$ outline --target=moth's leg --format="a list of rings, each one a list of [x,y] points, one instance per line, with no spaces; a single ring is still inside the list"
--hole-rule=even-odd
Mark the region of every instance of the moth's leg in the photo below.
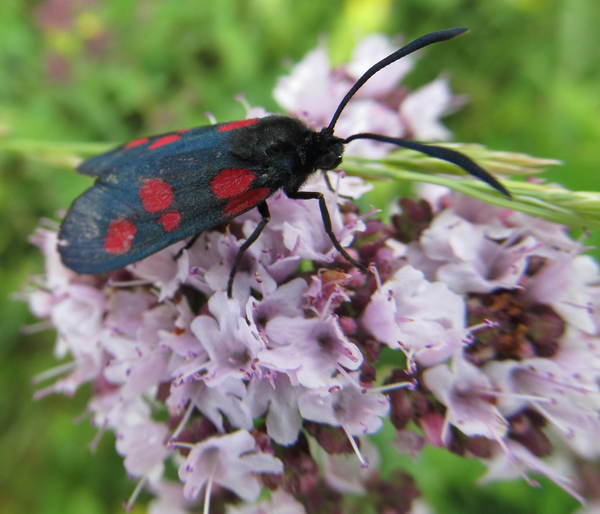
[[[353,265],[360,269],[364,272],[368,272],[367,268],[362,264],[349,255],[336,238],[335,234],[333,233],[331,219],[323,194],[318,192],[298,191],[299,192],[287,193],[287,196],[292,199],[306,200],[311,199],[318,199],[320,210],[325,230],[333,245],[344,258]]]
[[[346,200],[350,200],[354,199],[351,196],[345,195],[340,194],[334,189],[328,174],[327,171],[323,170],[322,172],[327,186],[330,191],[337,194],[340,198],[342,198]]]
[[[227,293],[229,298],[232,298],[232,290],[234,278],[244,253],[256,240],[270,219],[270,214],[267,203],[264,201],[257,206],[262,218],[261,220],[252,233],[241,246],[235,258],[228,281],[227,288]]]
[[[327,171],[323,170],[322,172],[327,186],[330,191],[334,193],[335,193],[335,189],[334,189],[329,177]]]
[[[193,236],[188,241],[174,256],[174,260],[178,260],[181,256],[182,255],[184,250],[187,250],[192,247],[202,233],[201,231]]]

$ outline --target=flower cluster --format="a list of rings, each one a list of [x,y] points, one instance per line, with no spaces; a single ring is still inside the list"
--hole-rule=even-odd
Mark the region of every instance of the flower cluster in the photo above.
[[[378,512],[408,512],[419,493],[411,476],[400,472],[388,482],[377,474],[378,452],[365,436],[377,432],[387,416],[397,429],[396,450],[415,455],[425,443],[476,456],[489,465],[488,480],[543,473],[576,495],[568,479],[542,459],[555,449],[549,431],[584,459],[598,456],[598,367],[600,355],[600,275],[596,265],[561,227],[430,187],[422,189],[420,200],[402,200],[390,224],[362,217],[348,197],[357,198],[369,188],[361,179],[331,174],[335,192],[317,175],[304,188],[324,194],[337,239],[373,271],[369,277],[339,257],[322,227],[319,210],[309,201],[292,201],[279,191],[268,200],[272,220],[246,254],[234,283],[233,298],[226,295],[227,280],[236,253],[261,219],[253,210],[228,225],[203,233],[189,250],[180,243],[107,276],[82,276],[67,270],[58,259],[55,231],[39,228],[33,239],[46,257],[44,283],[29,295],[33,314],[50,320],[58,335],[56,354],[71,361],[57,370],[65,375],[38,394],[72,393],[85,382],[95,386],[88,407],[99,430],[113,430],[127,472],[157,496],[149,508],[153,514],[185,512],[199,503],[226,504],[229,514],[341,512],[340,495],[349,492],[365,495]],[[437,119],[458,103],[441,78],[413,94],[395,85],[413,64],[409,58],[373,78],[349,105],[337,125],[339,133],[365,131],[436,140],[448,134]],[[384,37],[375,35],[361,43],[348,67],[331,70],[323,49],[314,50],[276,88],[275,95],[284,107],[316,127],[324,125],[351,82],[371,63],[394,49]],[[406,365],[394,369],[378,366],[383,348],[400,353]],[[385,147],[365,140],[348,149],[361,155],[381,155]],[[176,466],[179,482],[166,480],[165,466]],[[262,486],[272,489],[270,499],[256,503]]]

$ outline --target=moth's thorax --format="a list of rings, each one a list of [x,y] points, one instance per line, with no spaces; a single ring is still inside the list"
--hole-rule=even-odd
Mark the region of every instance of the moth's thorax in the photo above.
[[[295,154],[298,148],[303,142],[311,131],[299,121],[292,118],[281,116],[270,116],[260,119],[257,123],[231,134],[232,139],[231,152],[238,157],[248,161],[254,161],[261,163],[282,156]]]
[[[235,144],[231,145],[233,154],[251,165],[255,163],[266,169],[272,184],[277,183],[278,187],[284,187],[286,192],[295,191],[302,185],[309,175],[318,169],[334,169],[340,163],[343,150],[342,140],[323,131],[315,132],[296,119],[282,116],[269,116],[262,119],[257,123],[231,135],[236,138]]]

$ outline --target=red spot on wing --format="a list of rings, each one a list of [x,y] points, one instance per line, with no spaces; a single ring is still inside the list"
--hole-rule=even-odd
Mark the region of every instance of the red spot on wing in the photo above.
[[[130,142],[123,146],[124,149],[130,149],[141,145],[146,143],[150,139],[146,138],[141,138]]]
[[[171,231],[179,227],[181,220],[181,212],[174,210],[176,211],[169,211],[161,214],[158,220],[163,227],[164,231]]]
[[[135,224],[128,220],[114,220],[109,225],[104,243],[104,248],[107,253],[114,254],[120,254],[125,253],[130,249],[137,230]]]
[[[247,192],[256,176],[251,170],[247,169],[228,168],[220,171],[218,175],[213,178],[210,183],[210,188],[217,198],[222,199],[227,198]]]
[[[227,131],[248,126],[255,124],[258,120],[258,118],[251,118],[253,119],[248,119],[236,121],[231,122],[223,124],[218,127],[218,131],[221,132]]]
[[[157,212],[166,209],[172,204],[174,197],[172,188],[166,181],[152,178],[144,180],[139,191],[139,195],[144,209],[148,212]]]
[[[225,207],[223,214],[225,216],[234,216],[256,205],[271,194],[271,189],[264,187],[260,188],[252,189],[240,195],[230,198]]]
[[[164,136],[154,141],[149,147],[149,149],[155,149],[162,146],[172,143],[180,139],[181,137],[180,135],[176,134],[171,134]]]

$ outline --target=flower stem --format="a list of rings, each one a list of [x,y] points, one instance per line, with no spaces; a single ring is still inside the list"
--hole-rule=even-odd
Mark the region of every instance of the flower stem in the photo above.
[[[351,157],[346,157],[341,166],[347,173],[371,179],[389,179],[400,182],[417,182],[434,184],[448,187],[461,193],[500,207],[521,212],[575,228],[600,228],[600,193],[584,191],[571,191],[557,184],[527,182],[513,179],[502,179],[502,183],[508,188],[513,197],[508,198],[490,189],[486,184],[474,179],[435,174],[417,169],[398,167],[399,161],[383,160],[373,160]]]

